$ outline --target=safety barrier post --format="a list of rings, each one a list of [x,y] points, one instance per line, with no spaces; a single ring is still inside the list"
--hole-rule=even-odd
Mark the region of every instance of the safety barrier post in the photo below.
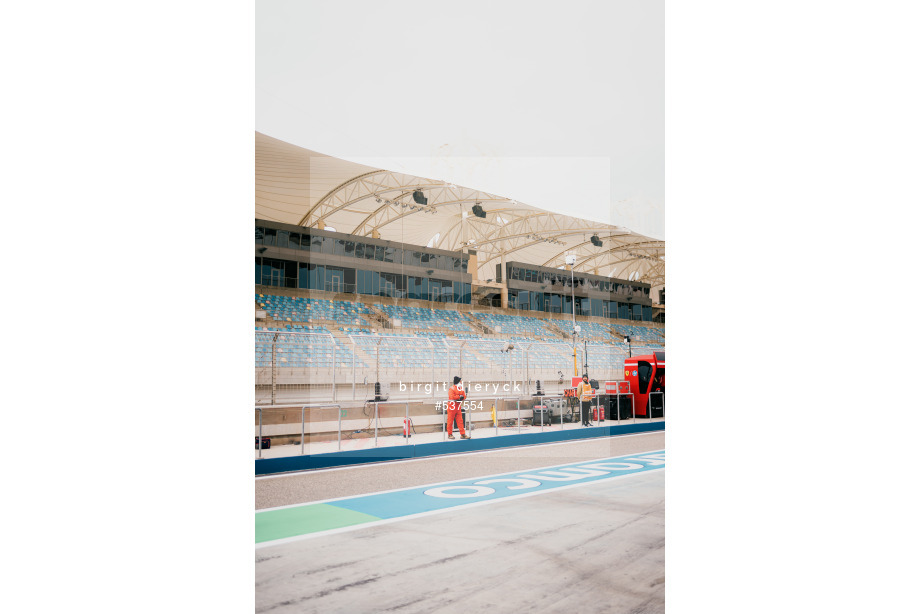
[[[545,411],[541,417],[541,433],[545,429],[546,415]],[[545,407],[546,403],[546,395],[540,396],[540,404]],[[552,421],[550,421],[550,428],[552,428]]]
[[[379,409],[379,402],[374,402],[375,409],[374,420],[374,447],[376,448],[378,444],[378,439]]]
[[[258,440],[259,452],[259,458],[262,458],[262,408],[256,408],[259,413],[259,436]]]
[[[404,444],[408,445],[411,434],[411,429],[409,419],[409,402],[405,402],[406,408],[404,426]]]
[[[446,441],[446,422],[447,410],[446,405],[442,405],[442,441]]]
[[[499,433],[498,428],[499,419],[498,417],[499,411],[498,407],[499,403],[498,404],[499,399],[495,398],[493,401],[493,407],[495,407],[495,417],[493,426],[495,430],[495,436],[497,437]],[[504,408],[504,402],[502,402],[502,408]]]
[[[518,434],[522,433],[521,432],[521,425],[520,402],[520,398],[518,398],[517,401],[517,409],[518,419],[517,417],[518,425]]]
[[[302,412],[302,426],[301,449],[301,455],[305,454],[304,453],[305,428],[305,410],[306,406],[302,406],[301,410]]]
[[[341,426],[342,416],[342,410],[340,405],[332,405],[337,408],[338,418],[338,450],[341,451],[341,438],[342,430]]]

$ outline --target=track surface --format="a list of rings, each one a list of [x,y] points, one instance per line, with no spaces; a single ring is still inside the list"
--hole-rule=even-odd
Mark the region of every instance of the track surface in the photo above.
[[[459,509],[283,543],[265,545],[256,550],[256,612],[521,612],[664,612],[664,471],[658,470]],[[363,494],[664,449],[664,432],[646,434],[286,475],[256,480],[256,508],[261,509]]]

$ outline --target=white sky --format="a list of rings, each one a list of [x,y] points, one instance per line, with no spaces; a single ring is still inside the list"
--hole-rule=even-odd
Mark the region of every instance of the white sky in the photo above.
[[[348,1],[261,1],[256,4],[256,130],[318,152],[365,164],[443,180],[509,197],[538,207],[623,226],[652,237],[664,238],[664,12],[662,1],[487,2],[437,3],[409,0],[371,4]]]

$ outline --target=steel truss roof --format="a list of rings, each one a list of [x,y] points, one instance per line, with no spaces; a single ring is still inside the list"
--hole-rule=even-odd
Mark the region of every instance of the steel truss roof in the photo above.
[[[564,267],[566,254],[577,255],[576,271],[650,283],[654,290],[665,285],[665,243],[620,227],[547,211],[504,197],[443,181],[372,168],[320,154],[256,133],[256,217],[311,227],[331,227],[340,232],[426,246],[436,236],[432,246],[449,251],[477,251],[480,279],[494,278],[495,265],[503,259],[548,267]],[[421,190],[428,199],[428,205],[418,205],[412,197],[415,190]],[[486,219],[473,216],[472,207],[478,203],[486,213]],[[591,243],[590,237],[596,234],[603,244],[600,248]]]

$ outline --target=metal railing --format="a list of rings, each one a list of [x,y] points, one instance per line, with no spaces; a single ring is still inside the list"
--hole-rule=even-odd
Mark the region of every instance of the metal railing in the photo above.
[[[447,411],[429,410],[424,406],[432,401],[396,401],[371,401],[349,407],[342,403],[313,403],[268,407],[256,405],[258,434],[256,440],[257,458],[265,458],[265,450],[271,450],[270,457],[281,457],[342,450],[347,432],[349,442],[348,449],[361,449],[410,444],[414,434],[422,443],[447,440]],[[581,403],[570,404],[571,397],[559,395],[527,396],[474,396],[467,401],[466,411],[461,412],[465,431],[471,435],[476,430],[484,428],[483,436],[496,437],[509,433],[544,432],[555,428],[555,419],[559,420],[558,430],[566,431],[566,421],[570,422],[570,428],[585,428],[575,422],[581,411]],[[618,392],[609,394],[610,419],[622,424],[626,421],[637,423],[634,392]],[[594,419],[598,424],[607,419],[607,405],[600,402],[600,395],[595,395],[590,411],[597,412]],[[522,405],[546,406],[550,401],[562,409],[547,420],[547,414]],[[656,391],[649,396],[660,400],[661,412],[660,420],[664,420],[664,394]],[[275,438],[274,445],[262,446],[267,433]],[[281,418],[266,419],[265,412],[282,412]],[[436,400],[446,405],[446,395],[441,394]],[[300,418],[299,433],[295,425],[298,409]],[[331,408],[337,413],[334,422],[328,412]],[[621,406],[632,408],[626,416],[621,410]],[[649,412],[647,418],[651,423],[654,413]],[[295,411],[293,416],[282,413]],[[626,404],[620,398],[629,399]],[[373,406],[372,414],[367,411]]]

